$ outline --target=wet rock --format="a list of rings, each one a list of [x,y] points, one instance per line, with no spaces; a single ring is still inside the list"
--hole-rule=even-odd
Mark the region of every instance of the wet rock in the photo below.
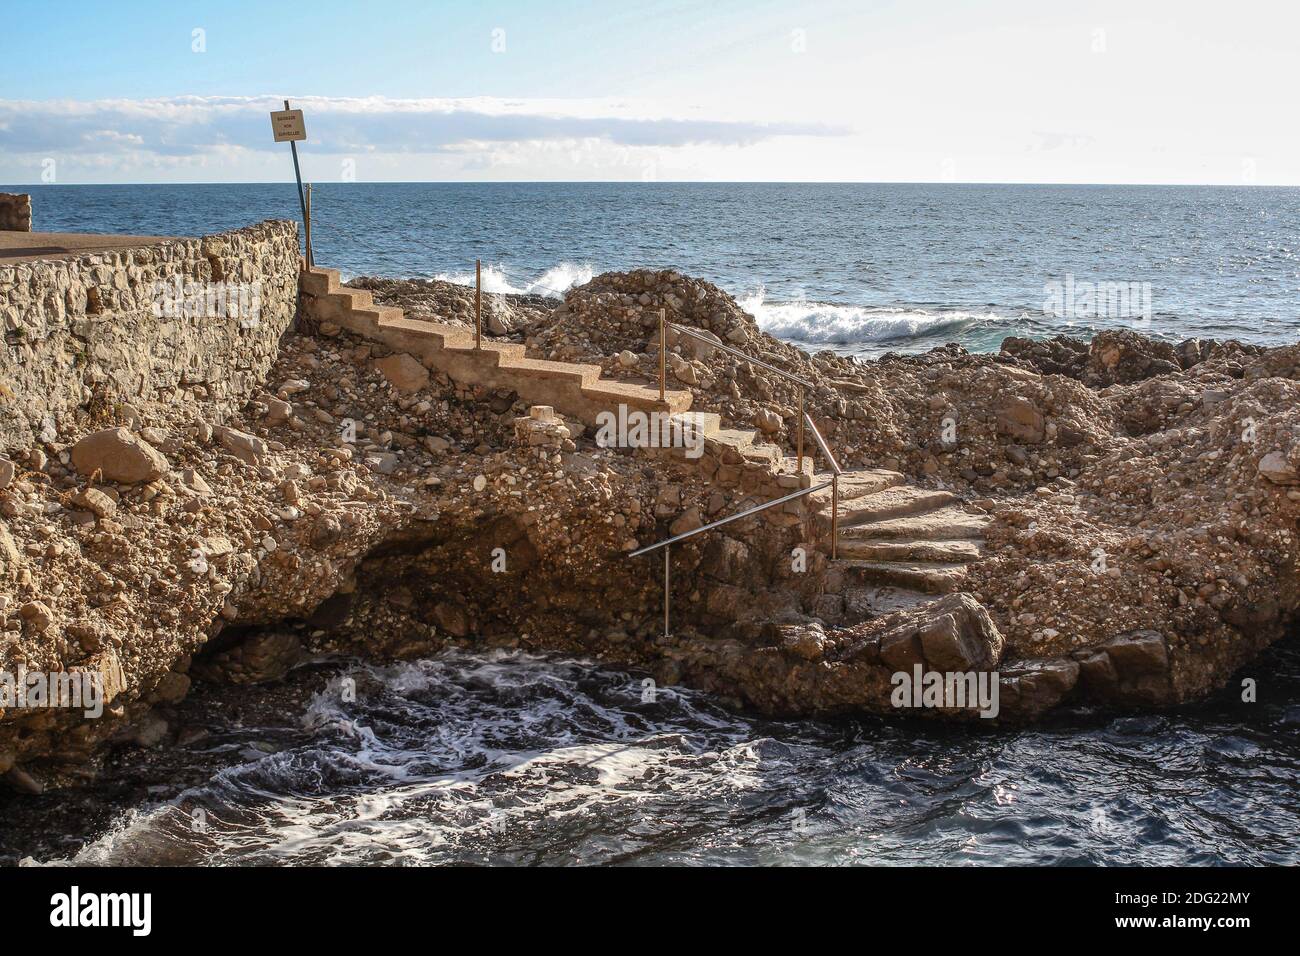
[[[984,607],[969,594],[953,593],[913,610],[896,612],[883,620],[889,626],[880,634],[879,647],[882,661],[897,671],[908,671],[918,662],[928,670],[945,671],[992,670],[1002,657],[1004,639]]]
[[[298,636],[288,632],[273,631],[255,633],[230,650],[216,654],[212,658],[195,662],[194,671],[199,677],[217,682],[236,684],[248,684],[261,683],[280,679],[304,657],[304,651]]]
[[[1059,658],[1055,659],[1022,659],[1000,669],[1000,708],[1005,715],[1019,719],[1032,719],[1055,707],[1071,693],[1080,678],[1080,665],[1073,660]]]

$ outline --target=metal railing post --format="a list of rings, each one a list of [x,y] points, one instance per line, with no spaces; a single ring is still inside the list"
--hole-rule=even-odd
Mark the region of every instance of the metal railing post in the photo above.
[[[836,472],[832,478],[832,509],[831,532],[831,559],[836,561],[837,555],[838,527],[838,480],[839,476]]]
[[[481,297],[481,260],[476,259],[476,291],[475,298],[476,340],[475,349],[481,349],[482,343]]]
[[[659,315],[660,358],[659,367],[659,399],[662,404],[666,399],[666,357],[667,353],[666,332],[666,310],[660,309]]]
[[[664,548],[664,636],[666,640],[669,638],[670,630],[670,553],[671,547],[669,546]]]
[[[799,388],[799,411],[797,439],[798,473],[802,475],[803,471],[803,463],[805,399],[805,391],[802,385]]]

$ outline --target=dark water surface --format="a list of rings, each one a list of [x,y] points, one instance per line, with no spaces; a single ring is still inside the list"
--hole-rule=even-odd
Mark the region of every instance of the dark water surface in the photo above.
[[[1174,340],[1197,336],[1276,344],[1295,341],[1300,331],[1300,188],[927,184],[439,184],[316,183],[313,207],[317,261],[350,274],[438,277],[471,283],[475,257],[483,259],[488,290],[557,294],[601,271],[670,266],[715,282],[740,299],[767,331],[810,348],[831,347],[855,355],[924,349],[953,339],[974,351],[996,350],[1005,335],[1091,334],[1102,327],[1130,328]],[[36,229],[194,236],[272,217],[299,218],[297,192],[292,184],[11,187],[33,192]],[[1080,301],[1068,314],[1045,315],[1050,282],[1064,283],[1069,275],[1077,282],[1149,283],[1151,316],[1115,315]]]
[[[104,782],[81,795],[0,799],[0,860],[92,864],[576,864],[1295,864],[1300,826],[1300,641],[1274,648],[1208,704],[1165,715],[1071,715],[1025,729],[955,729],[932,723],[870,720],[776,722],[737,715],[698,693],[663,688],[646,704],[637,676],[517,653],[463,654],[385,666],[336,661],[301,668],[282,686],[238,691],[199,689],[181,708],[179,723],[208,728],[210,736],[174,753],[119,751]],[[1241,703],[1240,677],[1258,679],[1259,703]],[[342,700],[348,677],[356,683],[355,703]]]

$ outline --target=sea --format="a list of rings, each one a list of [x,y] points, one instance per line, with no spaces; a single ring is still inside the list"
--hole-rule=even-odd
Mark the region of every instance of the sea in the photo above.
[[[1231,679],[1210,700],[1160,714],[1066,710],[1033,727],[946,726],[932,721],[867,718],[779,721],[732,709],[702,692],[665,687],[646,697],[642,676],[571,658],[495,650],[402,662],[311,661],[277,684],[235,691],[199,685],[172,719],[187,743],[163,752],[119,751],[89,787],[39,796],[0,795],[0,864],[413,865],[1247,865],[1300,863],[1300,635],[1291,636]],[[1167,339],[1232,338],[1270,345],[1296,341],[1300,321],[1300,190],[1266,188],[960,185],[640,184],[316,184],[313,191],[315,259],[346,273],[469,281],[475,257],[484,261],[489,291],[558,294],[604,270],[668,266],[713,281],[737,297],[769,332],[809,349],[828,348],[866,358],[957,341],[972,351],[995,351],[1005,335],[1046,336],[1122,326]],[[298,213],[293,184],[32,187],[36,229],[190,236]],[[1079,289],[1133,289],[1120,316],[1086,303]]]
[[[472,284],[475,259],[483,262],[486,291],[558,295],[604,271],[670,267],[713,282],[735,297],[767,332],[803,347],[870,357],[957,342],[973,352],[995,351],[1009,334],[1037,338],[1063,333],[1087,338],[1104,328],[1127,328],[1163,339],[1228,338],[1265,345],[1295,342],[1300,331],[1300,187],[911,184],[600,183],[544,184],[315,183],[311,192],[315,262],[355,275],[436,278]],[[0,187],[32,192],[35,228],[40,231],[121,232],[146,235],[193,235],[243,226],[265,218],[302,218],[296,186],[290,184],[52,185]]]

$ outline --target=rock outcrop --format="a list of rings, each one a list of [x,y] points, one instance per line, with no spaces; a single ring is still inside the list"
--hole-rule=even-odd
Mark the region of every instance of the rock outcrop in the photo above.
[[[1300,601],[1300,346],[1261,350],[1225,343],[1167,350],[1130,335],[973,357],[954,347],[867,364],[827,353],[810,356],[770,337],[717,287],[667,271],[602,275],[521,323],[514,348],[539,359],[587,361],[618,382],[654,384],[659,311],[809,381],[803,403],[846,467],[862,469],[839,505],[863,518],[854,556],[833,562],[826,546],[829,501],[822,492],[673,545],[672,627],[663,633],[661,563],[628,552],[813,481],[777,467],[795,449],[799,386],[689,337],[670,337],[675,376],[712,430],[703,455],[599,447],[591,426],[520,398],[507,384],[458,381],[405,352],[334,327],[284,337],[273,365],[230,413],[194,396],[133,407],[96,404],[69,414],[55,436],[30,424],[0,462],[0,666],[57,673],[86,666],[111,676],[115,692],[102,720],[10,709],[0,716],[0,773],[17,766],[38,785],[84,765],[109,737],[160,746],[175,734],[169,717],[195,680],[270,681],[317,652],[411,658],[454,645],[556,650],[646,671],[662,684],[686,682],[772,714],[895,712],[893,678],[911,670],[996,675],[1003,719],[1032,719],[1060,706],[1160,707],[1204,696],[1292,624]],[[881,562],[902,556],[943,587],[916,594],[904,583],[864,601],[848,560]],[[465,303],[465,294],[433,287],[431,303]],[[754,427],[772,447],[726,434]],[[969,720],[971,707],[935,711]]]

